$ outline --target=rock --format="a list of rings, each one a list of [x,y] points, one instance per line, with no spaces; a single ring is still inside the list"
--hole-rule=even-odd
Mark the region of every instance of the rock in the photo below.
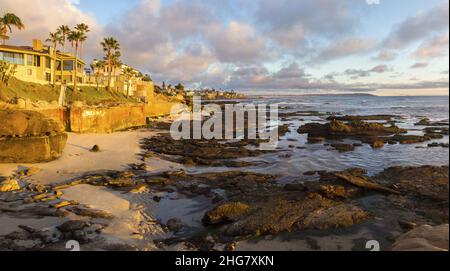
[[[217,207],[212,210],[207,212],[204,216],[202,222],[206,225],[213,225],[222,223],[231,222],[236,220],[244,214],[248,212],[251,207],[247,205],[239,202],[231,202],[229,203],[225,203]]]
[[[21,189],[20,185],[18,181],[13,179],[8,179],[0,182],[0,192],[9,192],[16,191]]]
[[[56,209],[59,209],[65,207],[73,205],[77,205],[78,203],[75,201],[62,201],[60,202],[55,204],[52,206]]]
[[[225,245],[225,249],[223,250],[228,251],[235,251],[236,249],[237,244],[234,242],[230,242],[232,243],[228,243]]]
[[[362,222],[369,217],[368,213],[353,205],[349,204],[341,204],[325,209],[320,209],[310,213],[302,220],[299,223],[299,227],[303,229],[313,229],[324,230],[329,229],[344,228],[349,227]]]
[[[398,238],[392,247],[392,251],[448,251],[449,247],[449,227],[448,223],[443,225],[437,226],[423,225],[414,229],[403,235]]]
[[[284,189],[290,191],[307,191],[308,189],[305,185],[304,183],[289,183],[284,186]]]
[[[389,121],[393,119],[394,118],[399,118],[402,116],[390,115],[373,115],[357,116],[353,116],[348,115],[344,116],[331,116],[326,119],[329,120],[348,121],[369,121],[382,120]]]
[[[393,124],[387,127],[382,124],[378,123],[371,123],[360,121],[353,121],[349,123],[345,123],[341,121],[333,120],[330,122],[325,124],[313,123],[309,123],[302,126],[298,129],[298,133],[303,134],[307,133],[309,138],[319,138],[334,139],[353,138],[358,139],[370,137],[382,136],[386,136],[396,134],[406,133],[406,130],[398,127]]]
[[[78,230],[82,230],[85,228],[90,226],[90,224],[88,222],[80,220],[72,220],[64,223],[57,227],[60,231],[64,233],[77,231]]]
[[[331,144],[331,148],[332,147],[340,152],[347,152],[352,151],[356,148],[351,144]]]
[[[347,187],[340,185],[331,185],[325,184],[320,186],[321,191],[327,198],[332,199],[344,199],[349,198],[353,196],[358,193],[358,189],[349,187]]]
[[[384,140],[378,139],[380,140],[375,140],[371,143],[371,147],[375,149],[384,147],[385,143]]]
[[[400,194],[400,192],[395,190],[370,181],[365,177],[363,176],[356,176],[344,171],[345,172],[337,173],[336,172],[335,176],[352,184],[358,187],[367,189],[372,190],[374,190],[386,193],[395,194]]]
[[[428,147],[438,147],[449,148],[449,144],[447,143],[442,143],[432,142],[434,143],[428,144]]]
[[[100,147],[98,145],[94,145],[90,150],[90,152],[100,152]]]
[[[69,211],[77,215],[82,216],[94,218],[111,219],[115,218],[114,217],[114,215],[107,211],[102,210],[98,210],[89,208],[85,208],[77,206],[72,207],[68,208]]]
[[[174,232],[177,232],[181,230],[184,226],[183,222],[180,219],[176,218],[172,218],[167,221],[166,225],[168,229]]]
[[[149,190],[146,184],[140,184],[130,190],[130,193],[137,194],[147,193]]]

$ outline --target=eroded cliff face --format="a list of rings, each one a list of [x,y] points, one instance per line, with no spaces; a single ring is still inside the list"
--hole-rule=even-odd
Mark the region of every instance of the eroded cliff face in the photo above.
[[[67,141],[67,134],[64,133],[64,129],[61,124],[51,119],[46,117],[40,113],[33,111],[6,109],[0,110],[0,163],[34,163],[51,161],[60,157]]]

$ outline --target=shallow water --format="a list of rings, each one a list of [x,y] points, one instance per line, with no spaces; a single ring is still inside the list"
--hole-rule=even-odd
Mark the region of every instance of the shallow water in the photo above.
[[[307,135],[301,135],[296,132],[299,126],[309,122],[324,122],[326,117],[312,116],[288,118],[285,122],[281,120],[280,124],[290,124],[290,132],[280,139],[278,147],[283,152],[274,154],[270,154],[244,160],[266,162],[260,166],[247,168],[244,170],[280,175],[282,179],[290,179],[301,176],[304,172],[312,170],[342,170],[353,167],[365,168],[369,174],[375,174],[386,168],[393,166],[447,165],[449,165],[449,149],[440,147],[434,148],[427,148],[430,142],[449,143],[449,137],[416,144],[398,145],[387,145],[380,149],[373,149],[366,144],[350,152],[340,153],[336,150],[332,150],[323,144],[330,143],[336,143],[336,141],[330,141],[313,144],[307,143]],[[343,115],[365,115],[380,114],[399,115],[397,126],[410,130],[409,134],[423,134],[422,130],[425,126],[417,126],[413,124],[426,117],[433,121],[449,120],[449,97],[381,97],[365,95],[322,95],[316,96],[269,97],[240,100],[244,103],[268,104],[279,103],[279,113],[287,112],[306,111],[333,112]],[[192,172],[198,172],[213,171],[211,168],[197,168],[188,170]],[[344,142],[354,143],[359,142],[349,140]],[[425,148],[416,148],[420,146]]]

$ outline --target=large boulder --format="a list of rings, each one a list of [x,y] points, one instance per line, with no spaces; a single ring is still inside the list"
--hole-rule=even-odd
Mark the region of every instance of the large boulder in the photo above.
[[[63,132],[64,128],[59,124],[53,120],[47,118],[39,112],[23,110],[0,110],[0,137],[19,137],[42,136],[46,136],[58,134]]]
[[[39,112],[20,110],[13,110],[8,109],[4,110],[0,110],[0,163],[35,163],[51,161],[60,157],[67,141],[67,134],[64,133],[64,128],[58,123],[51,119],[47,118]]]

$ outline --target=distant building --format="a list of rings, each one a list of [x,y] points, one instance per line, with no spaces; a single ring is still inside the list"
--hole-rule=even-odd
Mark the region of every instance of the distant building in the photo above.
[[[48,46],[44,46],[41,40],[35,39],[34,38],[32,46],[0,45],[0,60],[3,60],[12,64],[18,65],[14,76],[18,79],[23,81],[43,84],[47,84],[53,81],[53,66],[56,65],[56,82],[64,81],[69,84],[78,79],[78,83],[83,84],[85,75],[84,72],[85,62],[79,58],[76,65],[75,63],[75,56],[68,53],[64,53],[57,51],[55,59],[54,54],[54,49]],[[75,79],[75,66],[78,70],[77,79]],[[61,73],[61,62],[63,66],[63,70]]]

